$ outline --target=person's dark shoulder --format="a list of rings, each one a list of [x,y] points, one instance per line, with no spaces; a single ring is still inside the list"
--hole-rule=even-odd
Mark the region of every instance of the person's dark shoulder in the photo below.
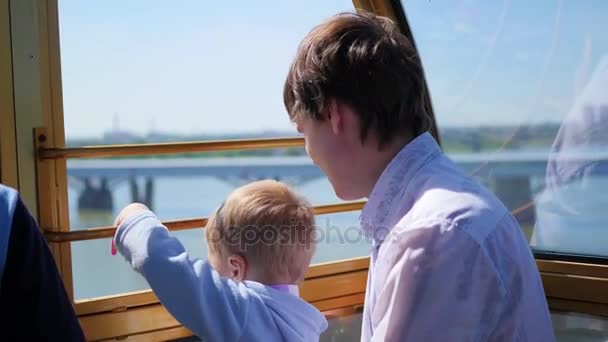
[[[12,222],[13,215],[17,205],[20,200],[18,192],[14,189],[4,185],[0,183],[0,224],[7,225],[9,229]]]
[[[9,219],[3,221],[8,235],[4,257],[2,277],[0,281],[0,314],[3,318],[0,323],[2,339],[27,341],[31,340],[84,341],[84,336],[50,250],[39,226],[16,191],[2,185],[0,189],[0,211]]]
[[[18,202],[19,202],[19,197],[17,191],[0,183],[0,281],[3,277],[6,260],[8,253],[10,236],[12,228],[14,212]]]

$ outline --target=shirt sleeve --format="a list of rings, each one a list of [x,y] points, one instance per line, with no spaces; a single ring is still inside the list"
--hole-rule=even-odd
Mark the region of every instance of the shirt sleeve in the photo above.
[[[454,230],[439,226],[406,231],[385,242],[388,246],[383,246],[385,253],[379,260],[381,263],[376,271],[380,279],[387,279],[376,299],[372,319],[373,332],[371,341],[484,341],[491,335],[501,309],[501,302],[505,292],[496,273],[479,245],[467,233],[454,234]],[[491,306],[483,303],[496,303]]]
[[[161,302],[178,321],[204,340],[216,341],[223,340],[237,341],[242,334],[245,325],[250,304],[250,291],[242,284],[238,284],[229,279],[223,278],[206,262],[199,259],[191,260],[184,247],[177,238],[170,236],[168,231],[152,212],[147,211],[131,218],[121,224],[115,236],[116,248],[126,259],[137,272],[143,275]]]

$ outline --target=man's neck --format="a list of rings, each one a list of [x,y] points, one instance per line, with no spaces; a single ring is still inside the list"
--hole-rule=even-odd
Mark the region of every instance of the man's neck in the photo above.
[[[396,156],[412,139],[408,136],[407,138],[399,138],[394,140],[390,143],[380,148],[378,143],[370,144],[367,151],[367,166],[368,174],[365,175],[365,181],[367,192],[366,192],[368,199],[375,185],[384,171]]]

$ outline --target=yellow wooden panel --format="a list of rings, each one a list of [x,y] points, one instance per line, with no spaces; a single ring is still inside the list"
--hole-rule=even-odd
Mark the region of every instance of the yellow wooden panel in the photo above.
[[[65,147],[65,141],[61,70],[58,13],[58,5],[57,0],[44,0],[39,7],[40,26],[41,76],[43,104],[43,122],[49,137],[49,143],[44,147]],[[69,231],[69,208],[68,197],[67,168],[65,160],[56,160],[52,165],[51,183],[53,204],[52,209],[56,217],[51,227],[43,226],[52,231]],[[69,297],[73,298],[72,268],[71,257],[71,244],[66,242],[58,245],[59,255],[56,259],[60,260],[59,267]]]
[[[158,299],[151,290],[144,290],[135,292],[118,294],[110,296],[80,300],[75,303],[76,312],[79,316],[83,315],[120,310],[146,305],[159,303]],[[366,278],[361,276],[360,272],[367,274],[368,257],[364,257],[316,265],[311,266],[307,274],[303,286],[315,279],[319,280],[337,275],[357,272],[357,279]],[[330,296],[325,298],[336,297],[358,292],[364,292],[365,287],[365,283],[361,283],[357,288],[363,288],[359,291],[354,291],[347,287],[346,292],[343,289],[330,286],[331,290],[324,290],[324,292]],[[306,300],[311,301],[321,299],[314,295]],[[312,283],[313,289],[317,286],[318,282]]]
[[[69,215],[67,207],[67,178],[64,161],[46,161],[36,162],[37,144],[44,148],[49,148],[64,145],[63,120],[61,109],[61,85],[59,73],[59,45],[56,6],[56,0],[21,0],[10,2],[12,60],[13,64],[15,124],[19,182],[19,189],[29,209],[35,214],[41,227],[48,231],[58,231],[69,226]],[[71,280],[71,260],[70,245],[66,243],[50,246],[71,298],[72,291]],[[38,127],[40,134],[33,134]]]
[[[311,303],[319,310],[323,312],[349,307],[355,308],[355,309],[360,307],[364,304],[365,294],[364,292],[360,293],[324,300],[313,302]]]
[[[158,143],[139,144],[105,145],[67,148],[63,147],[50,148],[42,151],[41,156],[44,159],[96,158],[123,156],[153,155],[221,151],[235,151],[278,148],[297,147],[304,147],[304,139],[300,137],[284,137],[282,138],[272,138],[238,139],[229,140],[182,142]]]
[[[600,304],[578,301],[567,300],[554,298],[548,298],[548,302],[549,306],[552,311],[573,312],[582,313],[601,316],[608,316],[608,304]]]
[[[88,339],[96,340],[149,332],[161,329],[173,328],[179,325],[160,304],[154,304],[136,307],[129,307],[130,305],[144,301],[156,300],[150,292],[141,292],[123,298],[122,306],[113,308],[103,299],[96,301],[81,303],[77,305],[77,309],[81,315],[87,310],[100,309],[100,304],[105,304],[106,309],[111,308],[115,311],[80,316],[80,320]],[[363,302],[367,276],[367,270],[362,270],[330,276],[319,277],[307,280],[300,286],[302,298],[316,306],[319,310],[323,311],[340,308],[360,306]],[[110,304],[115,305],[118,303],[115,298]]]
[[[365,290],[367,278],[367,270],[359,271],[324,277],[307,280],[301,284],[300,291],[302,298],[310,302],[364,292]]]
[[[15,123],[13,81],[11,35],[10,28],[10,17],[9,13],[10,9],[8,0],[1,0],[0,3],[0,182],[8,186],[18,189],[17,157],[16,148]]]
[[[608,304],[608,279],[553,273],[540,272],[545,291],[546,297],[565,299],[595,303]]]
[[[165,309],[162,305],[156,304],[148,306],[132,309],[122,312],[106,313],[80,317],[80,322],[86,336],[87,340],[98,340],[129,335],[139,333],[155,331],[155,330],[179,327],[180,325]]]
[[[348,306],[350,307],[346,307],[329,310],[322,312],[323,315],[328,319],[337,319],[354,315],[361,312],[361,308],[356,307],[352,306]]]
[[[166,334],[170,335],[176,333],[182,336],[188,336],[189,332],[186,330],[181,330],[177,329],[180,325],[166,310],[161,304],[154,304],[118,312],[113,312],[91,315],[80,317],[80,322],[88,340],[100,340],[114,338],[128,338],[127,341],[136,340],[146,340],[143,338],[157,338]],[[363,304],[364,292],[355,294],[312,303],[321,311],[328,311],[345,308],[358,308]],[[172,332],[161,332],[160,329],[170,329],[175,330]]]
[[[608,265],[592,264],[587,264],[554,260],[535,260],[540,272],[558,273],[603,278],[608,278]]]
[[[111,311],[122,310],[135,307],[159,303],[159,300],[151,290],[145,290],[129,293],[123,293],[118,295],[99,298],[94,298],[76,301],[75,306],[76,312],[79,316]]]
[[[359,294],[351,295],[328,300],[320,301],[312,304],[325,314],[328,318],[333,317],[339,317],[344,316],[345,313],[354,313],[358,312],[363,304],[365,293],[361,293]],[[186,328],[182,327],[175,327],[177,328],[172,328],[160,330],[133,335],[128,336],[120,340],[123,341],[133,342],[140,341],[165,341],[180,338],[192,336],[192,332]],[[112,338],[105,341],[113,341],[117,339]],[[342,310],[348,310],[343,312]]]
[[[354,0],[352,1],[354,6],[357,10],[362,10],[368,12],[373,12],[373,7],[371,6],[371,2],[368,0]]]
[[[369,266],[369,257],[362,257],[358,258],[354,258],[345,260],[328,262],[326,263],[316,264],[310,267],[306,274],[306,279],[310,279],[323,276],[336,275],[340,273],[350,272],[354,271],[367,270]]]
[[[181,327],[177,327],[175,328],[171,328],[129,336],[123,339],[120,339],[120,341],[134,342],[143,342],[166,341],[175,340],[175,339],[193,336],[192,332],[190,332],[187,328]],[[117,341],[113,337],[112,339],[102,340],[105,341]]]
[[[42,113],[43,101],[41,95],[41,65],[39,42],[39,27],[38,8],[42,3],[35,0],[10,1],[12,61],[13,67],[13,81],[17,154],[20,193],[30,211],[36,215],[38,213],[34,149],[33,128],[42,126]]]

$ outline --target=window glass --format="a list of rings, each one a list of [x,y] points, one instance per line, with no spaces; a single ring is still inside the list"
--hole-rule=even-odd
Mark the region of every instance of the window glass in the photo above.
[[[64,117],[67,146],[283,136],[296,134],[283,107],[282,90],[285,76],[299,43],[311,28],[335,13],[354,10],[350,0],[281,1],[214,3],[193,0],[176,2],[140,0],[128,1],[111,0],[92,3],[70,0],[59,0],[59,9]],[[146,202],[164,220],[208,216],[235,187],[256,179],[273,178],[292,184],[314,204],[334,203],[338,200],[325,176],[313,166],[301,147],[260,151],[202,153],[175,156],[68,160],[70,224],[73,230],[110,225],[120,209],[132,201]],[[74,288],[77,300],[143,289],[148,285],[118,257],[110,257],[108,239],[72,243]],[[359,238],[353,228],[358,220],[358,212],[319,216],[320,245],[313,262],[324,262],[367,254],[367,242]],[[206,256],[205,243],[200,229],[174,233],[195,257]],[[348,241],[334,227],[353,230]]]
[[[608,340],[608,321],[605,317],[588,315],[584,314],[567,312],[552,312],[552,320],[555,333],[557,340],[567,342],[571,341],[582,342],[604,342]]]
[[[608,153],[608,38],[604,19],[608,11],[608,3],[600,0],[531,2],[522,0],[502,1],[461,0],[455,1],[411,1],[404,1],[407,17],[423,62],[444,150],[469,173],[493,190],[514,214],[521,224],[535,251],[602,256],[608,256],[608,210]]]
[[[72,242],[72,265],[74,294],[75,300],[94,298],[148,289],[148,285],[144,278],[134,271],[121,255],[111,255],[111,238]],[[192,258],[206,258],[207,249],[204,231],[199,228],[171,233],[181,241]]]
[[[73,230],[112,225],[120,210],[130,202],[142,202],[148,204],[161,220],[179,219],[209,216],[236,187],[257,179],[276,179],[291,185],[313,204],[326,204],[339,202],[329,181],[307,156],[296,155],[290,152],[298,149],[259,151],[253,157],[247,152],[237,152],[220,155],[199,154],[195,156],[97,159],[69,160],[67,166],[69,181],[68,194],[71,226]],[[110,239],[72,242],[72,262],[75,296],[77,300],[139,290],[148,288],[144,279],[130,269],[129,265],[119,256],[112,257],[109,252]],[[317,263],[340,260],[369,255],[369,243],[359,230],[359,212],[346,212],[328,215],[319,215],[316,219],[318,230],[317,238],[318,246],[312,262]],[[174,232],[193,257],[205,257],[207,251],[202,229],[193,230]]]
[[[327,178],[305,153],[303,148],[227,152],[222,155],[210,153],[180,156],[148,156],[140,158],[76,159],[67,161],[68,187],[68,197],[72,230],[112,225],[115,217],[123,207],[132,202],[146,203],[163,220],[169,220],[207,216],[237,187],[252,181],[264,179],[273,179],[289,184],[299,193],[305,196],[313,205],[330,204],[340,202]]]
[[[112,256],[110,252],[111,239],[103,239],[72,242],[72,265],[75,300],[92,298],[148,289],[149,287],[144,278],[132,270],[129,264],[119,255]],[[368,255],[370,244],[358,230],[358,212],[341,213],[322,215],[317,216],[317,248],[312,260],[312,264],[346,259]],[[172,232],[171,234],[176,237],[183,243],[191,258],[207,258],[207,247],[204,230],[200,228],[190,230]]]
[[[139,0],[108,0],[91,2],[76,0],[59,0],[59,10],[64,113],[67,144],[74,145],[191,140],[295,134],[282,103],[282,90],[284,79],[299,42],[311,28],[337,12],[354,10],[351,0],[271,1],[236,1],[227,2],[188,0],[179,1]]]
[[[361,309],[359,311],[349,315],[336,317],[328,317],[328,329],[321,335],[320,340],[322,342],[340,342],[359,341],[361,338],[361,330],[363,317]]]

